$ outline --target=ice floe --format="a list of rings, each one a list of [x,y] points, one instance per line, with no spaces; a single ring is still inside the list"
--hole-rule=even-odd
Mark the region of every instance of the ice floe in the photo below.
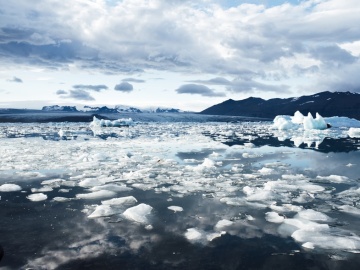
[[[135,197],[131,196],[128,196],[124,197],[114,198],[100,202],[104,205],[128,205],[135,204],[137,201]]]
[[[0,192],[10,192],[19,191],[23,189],[18,185],[16,184],[2,184],[4,185],[0,185]]]
[[[183,208],[179,206],[169,206],[168,209],[173,211],[176,212],[182,212],[183,210]]]
[[[153,208],[149,205],[142,203],[138,205],[130,208],[129,208],[123,213],[124,217],[128,219],[139,223],[148,224],[149,222],[148,216],[149,216]]]
[[[33,202],[39,201],[43,201],[47,199],[47,195],[46,195],[42,193],[33,193],[35,194],[31,194],[26,197],[31,201],[35,201]]]

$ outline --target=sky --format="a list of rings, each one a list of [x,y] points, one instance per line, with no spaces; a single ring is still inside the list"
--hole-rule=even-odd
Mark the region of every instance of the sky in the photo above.
[[[141,108],[150,107],[170,107],[190,111],[200,111],[228,99],[240,100],[252,96],[266,99],[293,97],[327,91],[343,91],[360,92],[360,4],[358,0],[201,0],[197,1],[183,0],[73,0],[69,1],[47,0],[0,0],[0,108],[40,108],[45,105],[106,105],[110,107],[117,105],[127,105]]]

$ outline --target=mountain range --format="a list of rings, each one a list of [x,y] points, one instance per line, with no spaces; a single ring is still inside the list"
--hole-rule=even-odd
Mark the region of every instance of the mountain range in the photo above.
[[[89,106],[85,105],[83,108],[79,109],[78,110],[76,106],[66,106],[53,105],[49,106],[44,106],[41,111],[52,112],[79,112],[102,113],[178,113],[183,112],[179,109],[171,108],[159,108],[161,107],[153,108],[141,109],[129,106],[119,105],[115,106],[114,108],[110,108],[106,106],[99,107],[93,106]]]
[[[339,116],[344,116],[360,120],[360,94],[348,92],[327,92],[321,92],[313,95],[282,99],[280,98],[275,98],[267,100],[260,98],[251,97],[246,99],[236,101],[231,99],[225,101],[219,104],[214,105],[200,112],[201,114],[255,117],[269,118],[273,118],[277,115],[293,115],[297,110],[304,114],[312,113],[313,115],[317,112],[324,117]]]

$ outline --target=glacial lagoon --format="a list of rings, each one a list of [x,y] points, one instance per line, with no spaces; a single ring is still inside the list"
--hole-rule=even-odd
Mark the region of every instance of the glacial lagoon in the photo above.
[[[4,251],[0,269],[358,269],[360,262],[360,138],[349,135],[349,125],[336,126],[325,130],[275,130],[270,122],[238,122],[141,122],[127,128],[109,127],[94,131],[89,128],[89,123],[12,123],[0,124],[0,224],[0,244]]]

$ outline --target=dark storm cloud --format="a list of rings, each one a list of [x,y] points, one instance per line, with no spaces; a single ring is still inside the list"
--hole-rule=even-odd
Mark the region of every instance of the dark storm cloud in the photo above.
[[[21,79],[17,77],[12,77],[14,78],[7,80],[10,82],[23,83],[22,79]]]
[[[175,91],[179,94],[195,94],[208,97],[222,97],[226,96],[225,93],[216,92],[213,90],[204,85],[194,84],[187,84],[181,86],[177,89]]]
[[[115,85],[114,90],[124,92],[129,92],[133,91],[133,85],[127,82],[122,82],[122,83]]]
[[[99,92],[102,90],[106,90],[109,88],[105,85],[73,85],[74,90],[75,89],[88,90]]]

